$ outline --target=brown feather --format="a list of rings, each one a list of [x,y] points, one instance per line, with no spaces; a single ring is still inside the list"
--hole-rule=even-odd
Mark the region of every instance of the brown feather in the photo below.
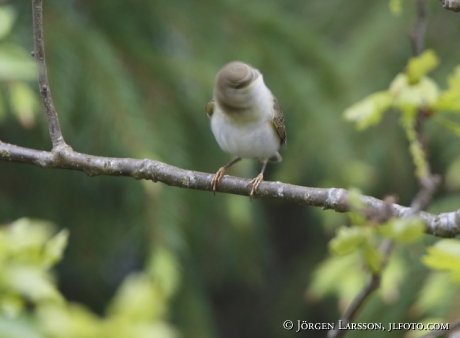
[[[215,103],[214,99],[211,99],[208,103],[206,107],[205,111],[209,118],[210,117],[212,116],[214,111]]]
[[[280,143],[282,146],[287,145],[287,138],[284,120],[284,117],[283,112],[277,99],[273,96],[273,106],[274,110],[273,125],[278,134],[280,138]]]

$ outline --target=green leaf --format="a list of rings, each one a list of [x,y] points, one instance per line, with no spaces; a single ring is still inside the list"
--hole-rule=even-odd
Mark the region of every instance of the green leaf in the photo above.
[[[4,317],[0,317],[0,338],[52,338],[50,337],[46,337],[38,332],[37,328],[32,324],[30,320],[28,320],[24,317],[13,320]]]
[[[18,317],[22,310],[23,310],[25,303],[23,299],[23,298],[16,294],[8,293],[0,297],[0,308],[1,314],[5,317],[10,319]]]
[[[460,113],[460,65],[454,69],[453,74],[449,75],[448,82],[448,90],[441,92],[440,96],[433,108],[436,110],[450,111]]]
[[[367,243],[364,247],[364,257],[367,264],[371,270],[372,272],[377,273],[381,270],[382,263],[384,256],[377,248]]]
[[[11,6],[0,6],[0,39],[2,39],[7,36],[10,32],[12,28],[14,22],[16,18],[16,14],[13,7]]]
[[[104,335],[102,331],[103,326],[99,318],[83,306],[78,304],[68,304],[65,306],[43,306],[38,309],[38,316],[41,330],[45,333],[47,338],[86,338],[109,337],[118,337],[114,335],[110,336]]]
[[[63,252],[67,245],[69,233],[68,229],[63,229],[45,244],[44,250],[43,265],[47,268],[55,264],[61,260],[63,255]]]
[[[424,264],[433,269],[439,270],[443,270],[451,272],[451,279],[453,282],[460,283],[460,241],[453,239],[446,239],[438,241],[434,246],[427,248],[428,254],[423,257],[422,260]]]
[[[425,50],[420,56],[416,57],[410,59],[408,63],[406,72],[407,72],[408,79],[410,84],[414,84],[418,82],[423,77],[435,68],[436,68],[439,63],[439,60],[433,50]]]
[[[31,266],[12,265],[5,268],[3,272],[4,283],[7,288],[35,302],[50,301],[61,303],[63,299],[61,295],[56,288],[49,277],[46,272],[37,267]]]
[[[413,162],[415,166],[415,174],[418,179],[424,178],[429,176],[429,165],[427,161],[425,152],[422,145],[418,139],[417,134],[415,130],[416,116],[416,110],[414,107],[406,106],[403,109],[403,113],[401,117],[401,123],[406,133],[407,138],[409,141],[409,150],[411,154]]]
[[[392,98],[387,91],[382,91],[370,95],[364,99],[358,102],[345,110],[343,114],[346,120],[356,122],[357,124],[357,128],[361,130],[365,129],[372,125],[375,125],[379,123],[382,117],[384,112],[389,109],[392,103]]]
[[[42,250],[44,245],[51,236],[53,229],[53,223],[25,218],[21,218],[16,221],[9,227],[3,230],[7,247],[5,249],[9,251],[10,259],[14,258],[14,261],[29,264],[39,264],[42,259]]]
[[[173,295],[178,288],[180,279],[179,266],[175,256],[167,249],[161,246],[156,248],[151,257],[149,265],[147,268],[149,274],[153,279],[157,285],[161,288],[166,298]]]
[[[381,234],[386,237],[402,242],[408,243],[417,241],[424,235],[425,227],[424,223],[420,219],[416,218],[406,219],[401,219],[392,219],[385,224],[378,228]]]
[[[161,289],[153,284],[150,277],[146,274],[142,273],[136,273],[130,275],[126,278],[113,299],[109,309],[109,314],[116,316],[122,316],[137,321],[147,321],[159,318],[165,312],[166,308],[165,298]]]
[[[402,110],[406,109],[406,107],[423,108],[430,107],[435,104],[439,96],[439,92],[438,85],[431,78],[425,77],[421,78],[415,84],[411,84],[408,75],[400,72],[390,84],[389,91],[394,100],[394,105]]]
[[[329,250],[333,253],[340,256],[349,254],[353,252],[358,248],[364,244],[366,240],[366,236],[362,227],[342,227],[337,231],[337,235],[329,243]]]

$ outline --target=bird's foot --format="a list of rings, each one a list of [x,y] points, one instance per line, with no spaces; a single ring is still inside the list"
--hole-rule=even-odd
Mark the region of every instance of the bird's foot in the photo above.
[[[252,185],[252,189],[250,195],[251,202],[257,191],[258,187],[263,180],[263,175],[261,172],[257,177],[251,180],[247,185],[248,188],[251,184]]]
[[[215,193],[217,185],[221,180],[225,174],[225,167],[221,167],[216,173],[213,178],[211,183],[213,192],[215,196]]]

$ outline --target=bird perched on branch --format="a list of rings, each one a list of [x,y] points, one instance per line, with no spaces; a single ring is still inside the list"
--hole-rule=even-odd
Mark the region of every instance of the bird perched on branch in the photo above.
[[[252,185],[250,196],[252,200],[257,190],[259,185],[263,180],[263,174],[268,161],[273,162],[280,162],[282,158],[278,151],[281,146],[286,145],[287,140],[283,113],[277,100],[264,83],[262,73],[243,62],[235,61],[227,64],[218,72],[212,100],[207,104],[206,113],[210,118],[212,131],[221,149],[235,156],[235,159],[219,169],[211,182],[214,193],[218,184],[225,174],[225,170],[243,158],[258,159],[262,162],[262,167],[259,175],[248,183],[248,187]]]

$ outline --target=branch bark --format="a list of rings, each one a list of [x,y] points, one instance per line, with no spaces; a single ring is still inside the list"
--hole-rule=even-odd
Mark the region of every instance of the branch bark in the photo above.
[[[155,160],[145,159],[119,158],[100,157],[76,152],[69,146],[65,144],[54,148],[52,152],[42,151],[17,146],[0,141],[0,160],[6,161],[27,163],[46,168],[66,169],[84,172],[90,176],[104,175],[117,176],[125,176],[137,179],[145,179],[163,183],[171,186],[206,191],[212,191],[211,183],[213,174],[194,171],[179,168]],[[348,191],[340,188],[316,188],[306,187],[277,182],[270,182],[264,181],[260,184],[256,198],[266,198],[279,199],[288,202],[334,210],[341,213],[351,211],[348,201]],[[424,212],[416,213],[426,225],[426,233],[441,237],[453,237],[460,233],[460,209],[455,211],[436,215]],[[217,187],[218,192],[249,196],[251,190],[246,186],[250,180],[226,175]],[[388,213],[388,203],[373,197],[362,195],[361,200],[366,207],[365,213],[369,218],[376,219]],[[413,213],[412,209],[393,203],[390,209],[392,217],[406,217]]]

